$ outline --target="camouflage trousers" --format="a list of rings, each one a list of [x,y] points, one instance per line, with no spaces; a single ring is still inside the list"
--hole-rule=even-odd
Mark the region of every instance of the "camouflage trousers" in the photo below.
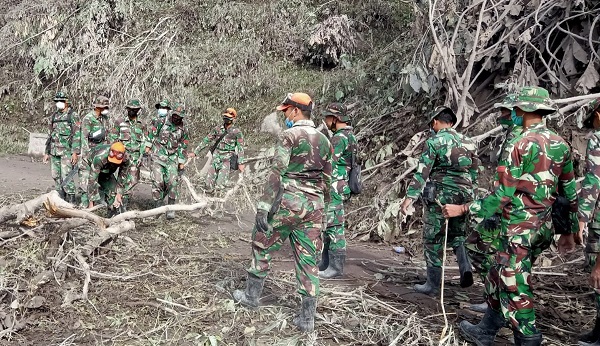
[[[484,283],[489,271],[494,264],[494,256],[496,249],[493,245],[493,240],[499,236],[500,228],[489,230],[484,227],[480,222],[473,231],[469,235],[465,241],[465,247],[467,251],[473,267],[479,275],[482,282]]]
[[[167,195],[169,199],[176,200],[178,195],[178,185],[179,181],[178,170],[178,162],[170,162],[164,165],[157,162],[153,162],[151,171],[152,185],[152,196],[154,201],[162,201]]]
[[[260,278],[266,277],[271,267],[272,253],[280,249],[285,240],[289,238],[293,253],[298,291],[299,295],[314,297],[319,295],[319,282],[317,260],[317,253],[322,250],[322,242],[321,235],[324,209],[318,209],[314,210],[309,203],[291,210],[282,204],[279,210],[268,223],[273,227],[272,235],[259,232],[254,228],[252,234],[252,262],[248,272]]]
[[[491,308],[502,313],[509,322],[513,330],[517,330],[525,335],[531,335],[539,332],[535,326],[535,314],[531,278],[532,265],[539,255],[550,246],[553,236],[551,226],[548,221],[537,230],[531,230],[530,234],[508,236],[502,235],[490,245],[497,249],[494,259],[494,264],[491,268],[486,279],[485,288],[488,303]]]
[[[593,222],[588,224],[588,236],[586,246],[585,248],[586,266],[587,271],[591,271],[596,264],[597,258],[600,251],[600,223]],[[600,289],[593,288],[594,292],[594,297],[597,315],[600,316]]]
[[[345,228],[344,221],[345,223],[345,215],[342,195],[332,189],[331,194],[331,200],[327,207],[327,227],[324,233],[324,237],[323,238],[324,242],[329,244],[329,250],[342,250],[346,249]]]
[[[63,187],[61,187],[63,182],[72,169],[71,158],[69,155],[58,156],[50,155],[50,161],[51,175],[55,183],[55,189],[60,192],[62,189],[67,194],[75,195],[75,184],[73,179]]]
[[[229,181],[230,171],[230,162],[229,158],[223,158],[215,156],[209,168],[205,179],[205,183],[207,190],[212,191],[222,189],[224,189]]]
[[[140,169],[141,161],[136,165],[130,166],[128,174],[124,185],[125,187],[124,191],[123,196],[124,201],[128,201],[132,193],[133,188],[139,183],[140,179]]]
[[[114,174],[108,173],[100,173],[98,177],[100,200],[94,200],[93,202],[96,204],[104,200],[109,206],[113,204],[115,200],[116,196],[117,180]]]
[[[79,169],[78,173],[79,183],[79,189],[80,193],[81,205],[87,208],[89,203],[88,188],[88,182],[90,177],[89,164],[86,158],[81,157],[79,161]]]

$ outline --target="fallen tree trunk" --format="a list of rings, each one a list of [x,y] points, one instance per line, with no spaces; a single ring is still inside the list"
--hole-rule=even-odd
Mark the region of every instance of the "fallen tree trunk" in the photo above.
[[[61,199],[57,191],[52,191],[50,192],[23,203],[19,204],[6,206],[0,209],[0,223],[15,219],[16,223],[20,223],[27,218],[32,215],[43,206],[46,201],[49,201],[55,205],[62,208],[73,208],[73,205]]]

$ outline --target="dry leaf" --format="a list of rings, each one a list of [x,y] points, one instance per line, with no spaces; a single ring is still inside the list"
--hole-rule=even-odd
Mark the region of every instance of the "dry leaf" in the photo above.
[[[585,71],[581,77],[580,77],[576,83],[576,90],[581,93],[586,94],[593,88],[597,86],[597,85],[600,80],[600,76],[594,65],[593,61],[588,64],[588,65]]]
[[[579,61],[585,64],[587,64],[589,60],[588,58],[588,54],[587,53],[575,39],[572,39],[573,56]]]

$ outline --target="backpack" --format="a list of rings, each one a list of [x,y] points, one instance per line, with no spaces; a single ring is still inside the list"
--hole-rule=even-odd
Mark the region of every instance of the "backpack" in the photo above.
[[[352,194],[356,195],[361,193],[363,186],[361,174],[361,169],[362,171],[361,165],[357,162],[356,158],[357,144],[355,143],[353,147],[350,165],[350,169],[349,176],[348,185]]]

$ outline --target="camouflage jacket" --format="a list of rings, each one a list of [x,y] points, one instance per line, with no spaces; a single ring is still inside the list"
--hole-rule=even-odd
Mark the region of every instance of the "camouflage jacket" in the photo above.
[[[66,112],[60,111],[55,112],[49,120],[49,137],[46,146],[45,153],[54,156],[60,156],[71,155],[73,150],[76,138],[76,134],[78,130],[78,115],[72,108],[68,108]]]
[[[520,136],[507,145],[506,151],[507,159],[497,170],[499,181],[499,185],[491,195],[470,204],[469,212],[477,217],[488,218],[498,210],[502,210],[502,231],[506,237],[517,235],[524,236],[521,241],[525,241],[532,230],[537,230],[549,221],[551,217],[550,213],[551,207],[557,195],[559,189],[570,202],[570,218],[573,233],[578,232],[576,183],[574,176],[570,147],[561,137],[549,129],[542,123],[537,123],[526,128]],[[527,247],[531,244],[521,244]]]
[[[100,173],[109,174],[113,174],[118,168],[119,170],[117,181],[117,193],[121,194],[123,193],[131,162],[128,154],[126,153],[121,164],[119,165],[108,161],[110,145],[106,144],[101,144],[91,149],[89,157],[86,159],[89,164],[87,167],[89,170],[88,191],[88,195],[91,201],[97,202],[101,200],[99,189],[100,186],[98,180]]]
[[[428,179],[436,183],[438,191],[456,191],[465,192],[472,196],[474,187],[476,188],[477,178],[480,162],[477,156],[475,143],[470,139],[451,128],[442,129],[426,141],[426,147],[420,158],[417,170],[409,187],[406,196],[414,200],[418,198],[424,187],[425,183]]]
[[[142,122],[138,120],[133,122],[126,116],[115,120],[110,132],[109,137],[110,144],[117,141],[123,142],[130,157],[134,165],[138,164],[144,151],[148,133],[146,125]]]
[[[73,150],[78,154],[85,158],[93,148],[100,144],[109,144],[109,118],[106,116],[100,115],[100,117],[96,117],[95,112],[92,110],[83,117],[81,121],[80,130],[78,133],[78,141],[79,145]],[[100,141],[95,142],[90,138],[94,137],[92,136],[104,132],[104,137],[99,140]]]
[[[229,159],[233,153],[237,153],[238,157],[238,164],[245,164],[244,145],[244,139],[243,134],[240,129],[232,125],[227,130],[223,125],[219,125],[212,130],[206,137],[204,137],[194,152],[197,155],[204,149],[210,145],[214,145],[214,142],[220,139],[226,131],[227,133],[218,144],[213,154],[213,158]]]
[[[152,148],[152,160],[164,166],[174,163],[184,164],[187,158],[187,148],[189,141],[189,135],[184,125],[176,126],[166,117],[164,123],[157,126],[153,126],[148,135],[146,146]]]
[[[591,222],[600,222],[600,214],[595,211],[600,207],[598,204],[598,200],[600,196],[600,130],[595,130],[590,136],[588,140],[586,154],[586,171],[584,179],[581,185],[581,191],[579,195],[579,213],[578,217],[580,221],[588,223]]]
[[[281,206],[293,212],[323,209],[330,200],[330,194],[332,170],[331,160],[333,149],[328,139],[321,133],[316,130],[312,120],[300,120],[295,123],[292,128],[286,130],[282,133],[281,142],[277,145],[272,170],[265,185],[263,195],[260,199],[257,206],[259,210],[270,211],[272,207],[279,208],[276,201],[281,188],[282,194]]]
[[[349,173],[351,168],[351,163],[353,150],[357,145],[357,140],[353,133],[353,128],[348,126],[335,132],[331,139],[331,144],[333,148],[332,165],[332,175],[333,185],[336,192],[341,195],[350,195],[350,190],[348,186]]]

